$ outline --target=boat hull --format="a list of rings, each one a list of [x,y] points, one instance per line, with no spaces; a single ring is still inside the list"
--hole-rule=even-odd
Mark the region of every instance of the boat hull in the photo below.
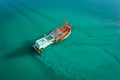
[[[71,27],[67,25],[64,26],[59,28],[54,31],[53,36],[55,37],[55,41],[58,42],[59,42],[67,38],[71,33]]]
[[[71,33],[71,26],[70,26],[67,24],[66,24],[63,26],[58,28],[52,32],[48,35],[38,40],[36,40],[36,42],[33,46],[33,48],[37,51],[38,55],[39,53],[40,55],[43,50],[45,48],[52,44],[54,44],[60,42],[68,37]],[[44,39],[44,40],[43,41],[43,39]],[[48,45],[48,43],[49,43],[49,44]]]

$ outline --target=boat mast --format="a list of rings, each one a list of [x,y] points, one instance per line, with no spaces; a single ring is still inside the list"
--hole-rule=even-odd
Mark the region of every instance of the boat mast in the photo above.
[[[64,25],[68,25],[68,21],[66,20],[64,20]]]

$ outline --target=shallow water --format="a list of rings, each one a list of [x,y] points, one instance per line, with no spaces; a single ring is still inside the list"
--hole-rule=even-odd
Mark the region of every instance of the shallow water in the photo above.
[[[25,79],[32,80],[41,80],[39,79],[46,80],[119,80],[120,78],[120,41],[120,20],[119,22],[120,16],[119,5],[120,1],[116,0],[112,1],[113,0],[103,0],[99,1],[95,0],[90,1],[86,0],[76,1],[73,0],[69,1],[68,0],[60,1],[35,0],[5,0],[0,2],[0,37],[1,35],[0,41],[1,45],[0,46],[0,80],[27,80]],[[36,40],[43,36],[43,34],[48,33],[60,26],[61,26],[64,20],[68,20],[70,25],[72,25],[72,32],[70,36],[65,40],[60,43],[50,46],[43,51],[42,55],[37,55],[35,51],[32,46]]]

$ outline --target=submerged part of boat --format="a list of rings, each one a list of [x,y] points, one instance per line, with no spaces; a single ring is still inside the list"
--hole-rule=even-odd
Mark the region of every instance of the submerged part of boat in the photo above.
[[[67,38],[71,33],[71,26],[69,26],[67,21],[64,22],[66,23],[62,26],[58,28],[49,34],[44,36],[45,37],[39,38],[41,39],[36,40],[35,45],[34,43],[33,47],[37,52],[38,53],[40,54],[43,49],[50,45],[61,41]]]

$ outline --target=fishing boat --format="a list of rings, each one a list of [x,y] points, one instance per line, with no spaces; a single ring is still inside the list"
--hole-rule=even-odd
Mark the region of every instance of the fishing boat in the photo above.
[[[42,52],[44,48],[48,47],[49,45],[57,43],[67,38],[71,33],[71,26],[69,26],[67,21],[65,21],[65,23],[60,27],[56,29],[47,35],[46,35],[43,37],[35,41],[34,46],[33,44],[33,48],[38,52],[36,53],[41,54],[41,52]]]

